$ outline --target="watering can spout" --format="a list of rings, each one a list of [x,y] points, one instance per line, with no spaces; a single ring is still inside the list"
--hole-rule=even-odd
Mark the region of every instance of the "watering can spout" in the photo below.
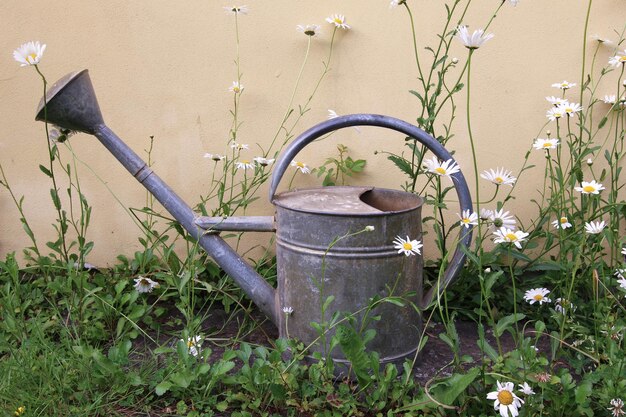
[[[51,87],[38,106],[36,120],[54,124],[62,128],[94,135],[118,160],[164,207],[213,259],[243,290],[269,319],[277,325],[278,321],[276,291],[217,234],[207,232],[196,224],[198,217],[194,212],[170,187],[161,180],[143,160],[111,130],[104,123],[87,69],[66,75]]]

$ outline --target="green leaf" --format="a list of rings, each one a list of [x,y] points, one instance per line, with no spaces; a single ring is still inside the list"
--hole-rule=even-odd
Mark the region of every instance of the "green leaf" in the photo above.
[[[494,332],[495,336],[499,337],[508,329],[515,323],[525,318],[525,315],[521,313],[517,313],[506,316],[499,320],[495,327]]]
[[[159,396],[161,396],[164,394],[171,388],[172,384],[168,381],[163,381],[157,385],[155,389],[155,393]]]
[[[52,174],[50,170],[42,165],[39,165],[40,170],[46,175],[51,178],[52,178]]]
[[[444,404],[451,405],[467,388],[478,376],[480,372],[480,368],[474,367],[465,374],[454,374],[445,381],[444,384],[447,388],[440,391],[437,395],[438,400]],[[439,388],[442,385],[438,385]]]
[[[371,382],[370,372],[370,362],[367,354],[365,351],[365,345],[362,339],[351,326],[339,325],[336,330],[336,336],[342,351],[346,357],[352,364],[352,368],[358,380],[360,386],[364,387]]]
[[[394,163],[399,169],[410,177],[413,178],[414,173],[413,172],[412,167],[408,161],[403,158],[393,155],[391,155],[387,158]]]
[[[589,381],[583,381],[575,390],[575,398],[577,403],[581,405],[585,405],[589,396],[591,395],[592,391],[592,383]]]

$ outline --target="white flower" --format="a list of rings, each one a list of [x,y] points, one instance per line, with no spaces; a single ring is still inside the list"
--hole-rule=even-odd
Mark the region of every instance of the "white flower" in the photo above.
[[[389,6],[390,9],[395,9],[398,5],[403,4],[404,4],[406,0],[391,0]]]
[[[45,44],[41,45],[39,41],[35,42],[31,41],[21,45],[18,49],[14,50],[13,55],[14,59],[21,64],[21,66],[37,65],[40,61],[43,54],[46,48]]]
[[[563,216],[558,219],[553,221],[552,225],[556,228],[566,229],[572,227],[572,223],[569,223],[567,216]]]
[[[249,9],[247,6],[243,5],[244,6],[229,6],[223,7],[224,11],[228,14],[240,14],[247,15],[249,11]]]
[[[600,234],[606,226],[605,221],[597,222],[596,222],[590,221],[592,222],[585,223],[585,227],[586,233],[591,234]]]
[[[468,210],[463,210],[462,215],[456,214],[461,218],[460,222],[461,226],[464,226],[469,229],[470,225],[478,225],[478,214],[474,212],[470,212],[469,208]]]
[[[460,171],[460,169],[456,163],[451,158],[444,162],[439,161],[434,155],[431,159],[425,159],[424,163],[428,171],[435,174],[440,175],[445,175],[449,176],[452,174]]]
[[[622,51],[617,53],[618,54],[610,58],[608,63],[613,66],[615,67],[619,67],[625,63],[626,63],[626,49]]]
[[[619,398],[615,398],[610,401],[610,403],[611,407],[607,409],[612,413],[613,417],[619,417],[625,415],[626,415],[626,413],[624,410],[624,402]]]
[[[374,231],[375,229],[376,228],[372,225],[369,225],[365,227],[365,231],[370,232]]]
[[[586,162],[589,166],[593,165],[593,161],[594,162],[592,158],[588,158]]]
[[[194,337],[190,337],[185,341],[184,339],[180,339],[187,347],[188,349],[188,353],[192,355],[193,356],[198,356],[198,355],[200,351],[200,346],[202,343],[202,338],[199,336],[192,336]]]
[[[488,218],[496,228],[506,227],[512,230],[516,228],[516,220],[508,211],[504,211],[504,209],[497,210],[491,211]]]
[[[286,306],[282,308],[283,313],[287,315],[291,315],[292,314],[294,310],[293,307],[289,306]]]
[[[217,154],[207,153],[206,152],[203,156],[204,158],[208,158],[211,159],[216,162],[221,161],[225,159],[225,156]]]
[[[494,172],[493,168],[488,171],[483,171],[480,176],[485,179],[497,185],[508,185],[513,186],[517,178],[512,176],[512,172],[504,169],[505,168],[498,168]]]
[[[248,169],[254,169],[254,164],[253,164],[248,160],[242,160],[237,162],[236,163],[236,168],[239,169],[243,169],[244,171]]]
[[[552,87],[558,88],[564,90],[566,90],[574,87],[575,85],[576,87],[576,83],[571,83],[567,81],[564,80],[563,82],[559,83],[552,84]]]
[[[546,97],[545,97],[547,101],[556,106],[560,105],[568,101],[564,98],[552,96],[548,96]]]
[[[565,314],[567,309],[574,311],[576,309],[573,303],[569,302],[565,299],[558,297],[555,301],[555,308],[554,306],[555,311],[556,311],[561,314]]]
[[[538,150],[544,149],[545,150],[556,149],[559,143],[559,139],[548,138],[544,139],[542,138],[538,138],[533,142],[533,147]]]
[[[622,277],[618,282],[619,286],[623,289],[626,290],[626,278],[624,278]]]
[[[574,115],[582,110],[582,106],[578,103],[574,103],[566,102],[562,104],[558,107],[562,107],[562,110],[569,116],[574,116]]]
[[[233,81],[231,86],[228,90],[236,94],[239,94],[243,92],[244,88],[243,84],[241,84],[237,81]]]
[[[607,38],[601,36],[597,34],[595,34],[591,36],[592,40],[596,41],[601,44],[605,45],[610,48],[616,48],[617,46],[614,42]]]
[[[486,398],[489,400],[494,400],[494,410],[498,411],[502,417],[508,417],[510,412],[511,417],[515,417],[519,414],[518,410],[524,402],[523,400],[513,393],[514,385],[512,382],[506,382],[501,384],[500,381],[497,381],[497,391],[495,391],[488,393]]]
[[[471,50],[479,48],[484,43],[494,37],[494,35],[490,33],[485,34],[483,29],[476,29],[470,36],[469,31],[467,26],[461,25],[457,27],[457,37],[467,48]]]
[[[603,99],[603,102],[606,104],[610,104],[612,105],[616,103],[617,99],[616,100],[616,95],[612,94],[614,95],[605,95]]]
[[[563,117],[567,114],[562,106],[551,107],[546,113],[546,117],[551,121],[554,121]]]
[[[614,275],[620,279],[624,279],[624,274],[626,273],[626,269],[624,269],[618,268],[614,273]]]
[[[320,33],[320,27],[321,26],[312,24],[310,25],[299,25],[296,27],[297,31],[301,32],[308,36],[313,37],[317,37]]]
[[[522,383],[524,384],[519,384],[518,386],[520,391],[526,395],[534,395],[535,393],[532,389],[527,382]]]
[[[142,276],[138,276],[140,277],[134,279],[135,282],[134,286],[138,293],[148,293],[152,292],[154,288],[158,288],[160,285],[156,282],[148,278]]]
[[[494,212],[491,210],[483,208],[481,208],[479,217],[480,217],[481,220],[486,221],[490,219]]]
[[[519,2],[521,0],[508,0],[510,4],[513,4],[511,5],[516,6]]]
[[[401,237],[397,235],[393,242],[395,244],[394,248],[398,249],[398,253],[404,253],[407,257],[411,255],[421,254],[420,248],[423,246],[420,241],[416,240],[411,240],[407,235],[406,239],[399,238]]]
[[[327,18],[326,19],[327,22],[333,24],[338,28],[342,29],[347,30],[351,28],[346,22],[345,16],[340,14],[334,14]]]
[[[276,160],[274,159],[267,159],[263,157],[256,157],[253,159],[256,164],[257,164],[264,167],[269,165],[273,163]]]
[[[242,144],[235,142],[234,142],[229,146],[233,149],[235,149],[239,151],[246,149],[249,149],[249,145],[247,144]]]
[[[598,193],[606,188],[600,183],[598,183],[594,180],[590,181],[592,182],[583,181],[581,182],[581,186],[579,187],[575,187],[574,189],[584,194],[600,194]]]
[[[299,171],[304,174],[309,174],[311,171],[309,167],[305,163],[298,161],[294,161],[296,160],[292,161],[290,165],[294,167]]]
[[[626,247],[623,247],[621,251],[621,253],[622,255],[626,256]]]
[[[524,299],[532,305],[537,301],[540,305],[544,303],[548,303],[552,300],[546,297],[550,292],[547,288],[535,288],[525,292]]]
[[[495,236],[494,243],[512,243],[519,249],[521,249],[521,242],[525,240],[529,233],[521,231],[515,231],[506,227],[502,227],[493,233],[496,237]]]

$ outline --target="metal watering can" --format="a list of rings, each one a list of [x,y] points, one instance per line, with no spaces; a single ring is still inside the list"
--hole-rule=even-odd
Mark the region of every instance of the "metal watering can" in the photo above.
[[[309,323],[328,321],[335,312],[355,313],[357,320],[368,320],[367,326],[376,330],[376,335],[367,347],[379,353],[381,363],[399,363],[417,352],[422,331],[421,311],[456,278],[466,259],[462,246],[467,247],[471,240],[471,229],[464,231],[446,270],[439,281],[427,291],[423,291],[422,274],[423,262],[421,256],[406,257],[395,249],[392,242],[395,236],[421,240],[421,198],[411,193],[370,187],[327,187],[276,193],[278,185],[289,164],[302,148],[316,139],[337,129],[354,126],[375,126],[395,130],[415,139],[428,148],[441,160],[451,159],[451,155],[433,138],[415,126],[391,117],[369,114],[348,115],[325,121],[304,132],[288,146],[276,164],[271,180],[269,196],[276,209],[276,216],[222,217],[200,217],[148,167],[146,163],[110,129],[104,123],[87,70],[66,75],[51,87],[46,98],[39,103],[36,119],[58,125],[62,128],[94,135],[119,161],[163,206],[255,303],[259,308],[278,328],[281,337],[295,337],[309,345],[320,336]],[[248,231],[276,231],[276,250],[279,286],[275,290],[218,235],[221,230]],[[461,172],[450,175],[457,190],[461,211],[473,209],[467,184]],[[368,304],[374,296],[402,296],[412,292],[408,299],[415,308],[382,302],[371,312],[367,311]],[[332,359],[339,364],[347,362],[340,352],[332,351]],[[329,296],[335,297],[321,317],[322,305]],[[329,348],[318,343],[312,350],[325,351]],[[368,226],[374,226],[374,231],[359,233]],[[372,315],[380,316],[378,320],[370,320]]]

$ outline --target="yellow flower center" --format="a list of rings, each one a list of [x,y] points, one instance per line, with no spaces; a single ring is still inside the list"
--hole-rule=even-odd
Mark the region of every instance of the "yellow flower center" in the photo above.
[[[560,223],[563,224],[568,222],[568,219],[565,217],[561,217],[560,219]]]
[[[583,186],[583,191],[587,192],[585,193],[590,193],[595,191],[595,187],[591,186],[592,185],[588,185],[584,187]]]
[[[188,348],[190,348],[194,346],[194,344],[193,340],[189,340],[187,343]]]
[[[513,233],[507,233],[505,236],[508,240],[512,241],[516,241],[517,240],[517,236]]]
[[[507,390],[503,390],[498,393],[497,398],[501,404],[506,406],[512,404],[513,402],[513,396],[511,392]]]
[[[551,143],[549,142],[545,142],[543,145],[544,148],[549,148],[551,147]]]
[[[250,162],[247,160],[243,160],[242,163],[246,165],[248,165]]]
[[[442,175],[446,174],[446,170],[442,167],[436,167],[434,171],[439,174]]]
[[[339,18],[335,18],[334,21],[337,24],[343,24],[343,21]]]
[[[466,223],[470,223],[470,219],[468,218],[464,218],[463,217],[462,222],[468,224]]]
[[[412,244],[409,242],[407,242],[403,244],[403,249],[406,250],[412,250],[413,248]]]
[[[35,62],[37,57],[36,53],[32,53],[28,55],[27,54],[26,60],[31,63]]]
[[[568,88],[569,84],[567,83],[562,83],[561,86],[561,88]]]
[[[503,183],[504,181],[504,179],[503,178],[498,176],[494,178],[494,182],[498,183],[499,184]]]
[[[301,162],[297,162],[296,165],[296,166],[300,168],[304,168],[305,166],[305,164]]]
[[[622,62],[626,62],[626,55],[622,55],[620,58],[621,63]]]
[[[544,299],[543,295],[539,294],[536,294],[533,298],[535,299],[533,300],[540,301]]]

